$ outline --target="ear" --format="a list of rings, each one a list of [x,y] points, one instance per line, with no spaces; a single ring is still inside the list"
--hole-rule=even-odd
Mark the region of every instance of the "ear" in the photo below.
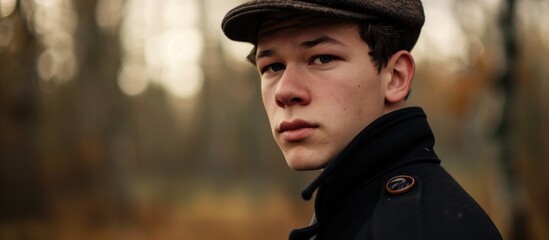
[[[405,100],[410,90],[411,84],[415,71],[415,65],[414,60],[410,53],[405,50],[401,50],[393,55],[389,60],[386,68],[385,69],[389,78],[386,84],[385,99],[388,103],[397,103]]]

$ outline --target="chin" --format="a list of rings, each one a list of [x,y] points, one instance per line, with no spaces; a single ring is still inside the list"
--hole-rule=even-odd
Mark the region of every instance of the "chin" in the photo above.
[[[324,161],[316,162],[318,161],[313,161],[311,158],[307,159],[293,158],[289,157],[285,157],[287,163],[290,168],[297,171],[301,171],[318,170],[324,168],[326,164]]]

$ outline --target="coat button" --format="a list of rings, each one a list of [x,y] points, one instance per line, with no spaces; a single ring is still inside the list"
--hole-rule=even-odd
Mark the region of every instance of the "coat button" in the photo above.
[[[416,182],[414,178],[410,176],[406,175],[400,175],[398,176],[392,177],[386,184],[386,190],[389,194],[396,195],[405,193],[409,191],[414,187]]]

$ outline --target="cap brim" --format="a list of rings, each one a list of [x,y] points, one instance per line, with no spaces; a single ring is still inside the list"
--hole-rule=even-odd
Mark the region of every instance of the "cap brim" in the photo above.
[[[254,43],[256,42],[258,28],[263,18],[270,13],[283,12],[287,12],[291,11],[330,16],[352,19],[371,19],[375,17],[372,14],[352,12],[347,10],[340,10],[312,3],[299,1],[253,1],[241,5],[228,12],[222,22],[222,30],[228,38],[236,41],[240,41]]]

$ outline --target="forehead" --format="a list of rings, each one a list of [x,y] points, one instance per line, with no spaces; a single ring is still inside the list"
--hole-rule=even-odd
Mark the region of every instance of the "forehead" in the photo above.
[[[260,25],[258,33],[258,39],[267,36],[275,34],[283,30],[294,29],[298,30],[303,29],[317,27],[323,27],[335,25],[348,26],[354,26],[358,24],[358,22],[354,20],[339,18],[328,16],[316,15],[293,13],[277,13],[273,14],[270,14],[266,16]]]

